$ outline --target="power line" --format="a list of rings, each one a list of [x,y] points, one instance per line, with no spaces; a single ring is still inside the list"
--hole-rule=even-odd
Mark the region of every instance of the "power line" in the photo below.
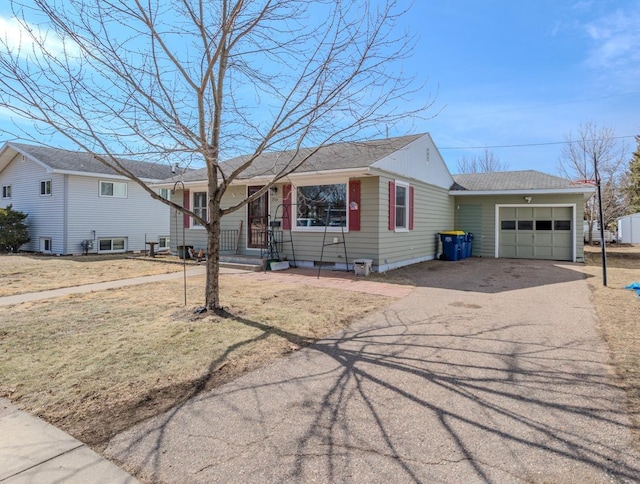
[[[518,107],[493,111],[480,113],[462,114],[457,114],[447,115],[445,111],[440,118],[442,119],[463,118],[484,116],[529,110],[573,104],[578,104],[607,99],[620,97],[635,96],[640,94],[640,92],[630,92],[628,93],[614,94],[610,95],[587,98],[551,103],[536,105]]]
[[[474,149],[486,149],[505,148],[530,147],[554,145],[567,144],[585,141],[588,142],[597,141],[601,141],[606,138],[595,138],[596,139],[582,140],[575,140],[551,142],[537,143],[518,144],[508,145],[497,145],[489,146],[485,145],[481,146],[451,147],[438,147],[439,150],[451,150]],[[605,139],[621,139],[636,138],[636,135],[630,135],[628,136],[620,136],[607,138]]]

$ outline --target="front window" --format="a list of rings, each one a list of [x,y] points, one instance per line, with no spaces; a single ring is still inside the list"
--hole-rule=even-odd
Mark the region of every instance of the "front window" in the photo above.
[[[195,192],[193,195],[193,212],[204,220],[207,221],[207,192]],[[200,223],[194,219],[192,224],[195,226],[200,226]]]
[[[165,188],[161,188],[160,190],[159,188],[159,195],[164,199],[169,200],[170,198],[170,196],[169,189]]]
[[[43,196],[47,196],[51,195],[51,180],[44,180],[40,182],[40,195]]]
[[[305,227],[347,227],[347,212],[346,208],[347,194],[347,189],[346,184],[333,184],[331,185],[319,185],[303,186],[297,187],[296,195],[297,197],[297,212],[296,227],[300,228]]]
[[[167,236],[161,236],[159,237],[158,250],[167,249],[170,247],[170,238]]]
[[[396,182],[395,191],[395,228],[398,229],[404,230],[408,229],[408,186]]]
[[[2,198],[11,198],[11,185],[5,185],[3,186],[2,187]]]
[[[127,198],[127,183],[123,182],[114,182],[100,181],[100,196],[104,197]]]

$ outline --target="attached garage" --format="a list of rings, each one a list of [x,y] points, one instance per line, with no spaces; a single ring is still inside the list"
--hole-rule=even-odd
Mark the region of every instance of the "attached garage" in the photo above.
[[[455,182],[449,193],[455,197],[456,213],[455,229],[474,232],[473,255],[482,257],[540,259],[577,262],[584,260],[584,243],[582,235],[582,221],[584,213],[584,203],[594,194],[595,186],[572,183],[568,180],[539,172],[523,171],[453,175]]]
[[[497,205],[497,257],[506,258],[544,259],[570,261],[574,261],[575,245],[575,206],[503,206]]]

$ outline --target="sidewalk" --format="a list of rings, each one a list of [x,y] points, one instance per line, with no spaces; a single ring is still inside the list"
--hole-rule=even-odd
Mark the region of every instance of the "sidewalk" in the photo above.
[[[117,484],[138,482],[135,478],[90,449],[84,444],[62,431],[40,419],[18,409],[6,399],[0,399],[0,482],[9,484],[28,483],[48,483],[59,482],[84,484],[88,482]]]

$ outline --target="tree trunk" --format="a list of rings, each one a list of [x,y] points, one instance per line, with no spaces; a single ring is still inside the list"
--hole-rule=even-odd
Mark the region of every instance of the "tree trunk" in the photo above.
[[[218,211],[212,211],[207,227],[207,259],[206,274],[205,297],[205,305],[207,309],[214,312],[223,308],[220,304],[219,285],[219,268],[220,262],[219,258],[220,252],[220,237],[221,217]]]

